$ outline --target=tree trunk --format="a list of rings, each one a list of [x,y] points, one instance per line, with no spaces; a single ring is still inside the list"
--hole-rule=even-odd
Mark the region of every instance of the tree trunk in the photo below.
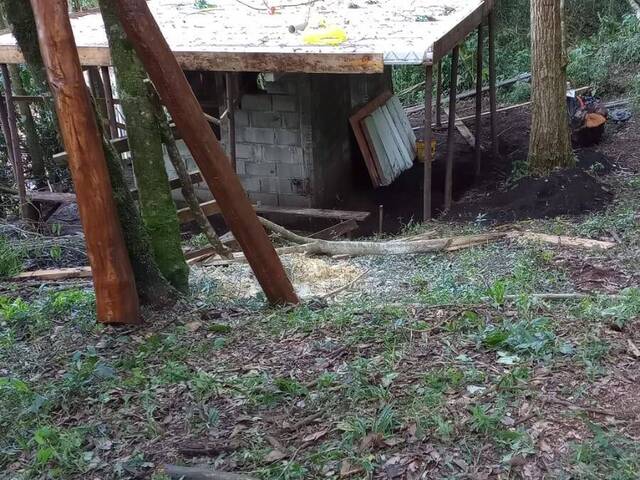
[[[232,253],[221,241],[208,219],[201,206],[192,183],[187,167],[180,153],[168,122],[159,97],[152,84],[148,82],[149,95],[154,108],[157,119],[161,129],[163,142],[167,150],[168,156],[180,180],[182,186],[181,190],[186,201],[194,217],[197,224],[206,237],[213,248],[221,257],[229,259],[233,257]]]
[[[127,38],[114,12],[111,0],[100,0],[100,5],[110,46],[122,108],[127,122],[127,132],[139,194],[142,218],[150,236],[154,256],[160,270],[173,286],[182,291],[187,291],[189,270],[182,251],[180,241],[180,228],[164,164],[161,132],[150,101],[145,81],[148,77],[135,52]]]
[[[136,206],[136,203],[126,182],[119,155],[102,130],[102,141],[115,201],[124,235],[125,242],[134,274],[141,304],[159,307],[173,305],[179,297],[179,293],[163,276],[152,254],[150,238],[143,224]]]
[[[555,167],[568,167],[576,164],[571,145],[566,103],[566,76],[564,67],[561,10],[561,0],[531,0],[532,83],[532,114],[529,153],[529,163],[531,172],[542,175],[549,174]]]

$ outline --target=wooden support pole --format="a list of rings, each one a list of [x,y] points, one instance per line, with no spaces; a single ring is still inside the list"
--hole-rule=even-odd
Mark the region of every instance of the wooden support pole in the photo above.
[[[237,172],[236,167],[236,136],[235,113],[236,90],[235,83],[236,78],[234,74],[230,73],[225,73],[226,95],[227,118],[229,154],[231,162],[234,172]]]
[[[107,113],[107,117],[109,124],[109,130],[111,138],[114,139],[118,137],[118,129],[116,123],[116,113],[110,74],[109,67],[103,66],[100,69],[104,90]]]
[[[477,30],[477,43],[478,41],[476,57],[476,87],[475,132],[475,173],[476,177],[479,177],[481,172],[482,154],[481,145],[481,136],[482,104],[482,92],[483,88],[482,84],[483,62],[483,25],[480,23]]]
[[[66,0],[30,0],[34,13],[42,56],[55,102],[61,132],[68,154],[69,166],[75,187],[80,215],[93,277],[97,308],[97,320],[104,323],[121,323],[130,324],[139,322],[139,305],[134,277],[118,218],[100,135],[82,72],[76,46],[69,19]]]
[[[105,88],[103,84],[99,67],[90,67],[87,69],[89,80],[89,86],[103,124],[104,131],[109,131],[108,118],[108,110],[105,95]]]
[[[492,155],[495,160],[499,154],[497,128],[497,110],[496,85],[497,81],[496,76],[495,39],[495,15],[492,10],[488,16],[488,30],[489,36],[488,40],[489,44],[489,71],[490,93],[491,130]]]
[[[151,13],[145,0],[114,0],[118,16],[129,38],[194,158],[215,199],[219,204],[226,222],[245,253],[247,259],[270,302],[275,304],[298,303],[298,298],[276,252],[250,203],[244,190],[227,157],[203,115],[201,108],[186,79],[184,74]]]
[[[423,220],[428,222],[432,217],[432,150],[431,146],[432,136],[432,130],[431,126],[432,120],[432,101],[433,79],[433,70],[432,65],[426,65],[425,70],[425,98],[424,142],[424,159],[423,182]]]
[[[457,84],[458,76],[459,46],[455,46],[452,52],[450,86],[448,122],[447,143],[447,153],[446,170],[444,194],[444,212],[449,211],[452,205],[453,183],[453,165],[455,152],[454,145],[455,145],[456,117]]]
[[[437,65],[437,74],[436,97],[436,127],[441,129],[442,125],[442,61],[439,61]]]
[[[32,205],[29,204],[26,194],[26,189],[24,172],[17,120],[15,106],[13,96],[12,84],[8,67],[6,64],[1,64],[0,69],[3,79],[3,83],[5,91],[6,115],[8,131],[10,138],[6,138],[7,146],[11,148],[11,156],[16,183],[21,214],[21,218],[29,223],[37,218],[37,213]]]

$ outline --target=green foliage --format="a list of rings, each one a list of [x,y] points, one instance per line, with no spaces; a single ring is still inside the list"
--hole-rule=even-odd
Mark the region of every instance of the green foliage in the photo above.
[[[592,85],[609,94],[617,94],[624,92],[637,74],[636,70],[640,59],[640,21],[634,16],[628,15],[621,22],[617,19],[608,17],[601,19],[600,27],[594,35],[581,41],[570,53],[570,61],[567,71],[569,79],[575,86]]]
[[[0,278],[10,277],[18,274],[22,270],[23,252],[18,248],[10,244],[10,243],[5,237],[0,235]]]
[[[356,416],[347,418],[337,424],[337,429],[343,432],[342,440],[345,445],[352,446],[364,438],[369,434],[380,434],[383,438],[390,436],[399,425],[394,411],[390,405],[384,405],[380,410],[376,417],[368,417]]]
[[[594,480],[604,478],[611,480],[633,480],[640,477],[640,447],[637,441],[633,441],[622,436],[617,433],[607,431],[597,424],[589,423],[593,434],[593,438],[573,446],[574,457],[573,462],[576,478],[587,480]]]
[[[46,473],[53,478],[66,478],[70,472],[82,472],[86,467],[83,452],[83,446],[85,442],[85,430],[80,428],[64,429],[49,426],[42,426],[34,432],[31,443],[35,450],[34,471]]]
[[[556,337],[549,319],[543,318],[537,318],[532,320],[522,320],[515,322],[510,319],[505,319],[502,324],[497,326],[493,325],[488,326],[480,336],[481,343],[487,348],[492,349],[506,351],[519,354],[538,356],[550,352],[554,346]]]

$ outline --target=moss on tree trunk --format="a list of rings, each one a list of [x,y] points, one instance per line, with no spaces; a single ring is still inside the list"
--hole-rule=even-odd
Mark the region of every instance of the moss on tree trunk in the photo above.
[[[561,6],[561,0],[532,0],[531,5],[532,82],[532,114],[529,150],[529,166],[533,173],[545,175],[558,167],[568,167],[575,164],[575,157],[572,151],[566,103],[566,85],[565,58],[563,52],[563,40]]]
[[[111,0],[100,0],[99,4],[102,12],[113,61],[121,104],[127,123],[127,132],[139,194],[142,218],[151,238],[151,243],[155,259],[163,275],[177,288],[182,291],[187,291],[189,270],[181,250],[179,224],[175,205],[172,199],[168,178],[164,165],[161,132],[148,97],[146,82],[148,77],[132,46],[128,41],[115,13]]]

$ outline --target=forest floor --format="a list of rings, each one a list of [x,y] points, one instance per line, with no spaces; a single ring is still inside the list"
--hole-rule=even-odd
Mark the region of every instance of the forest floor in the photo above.
[[[438,479],[637,479],[640,475],[640,321],[640,254],[638,125],[634,119],[624,126],[611,126],[599,150],[611,157],[618,167],[606,175],[591,171],[615,197],[598,212],[518,222],[509,227],[615,241],[617,247],[606,251],[567,248],[545,244],[506,240],[452,253],[351,258],[286,256],[283,260],[305,302],[297,308],[268,309],[247,265],[195,267],[192,275],[193,296],[170,312],[147,312],[144,326],[118,329],[95,324],[90,284],[35,286],[3,283],[0,316],[0,478],[163,478],[162,464],[203,465],[265,479],[375,478]],[[494,229],[482,215],[464,223],[441,221],[406,226],[404,235],[434,230],[434,237]],[[542,300],[532,294],[587,292],[586,299]],[[59,252],[58,259],[73,261],[74,247]],[[468,193],[464,201],[483,196],[481,189]]]

